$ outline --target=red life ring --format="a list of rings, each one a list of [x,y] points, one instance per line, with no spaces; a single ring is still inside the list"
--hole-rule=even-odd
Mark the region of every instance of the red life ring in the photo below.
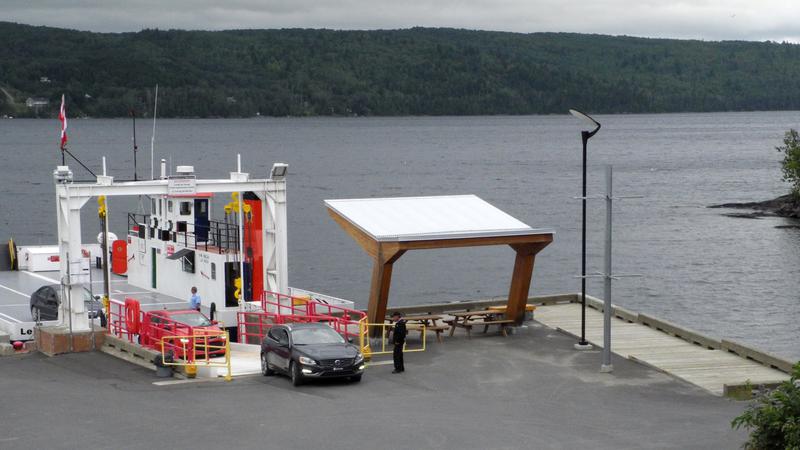
[[[137,300],[130,298],[125,298],[125,320],[127,331],[132,334],[138,334],[140,326],[140,304]]]

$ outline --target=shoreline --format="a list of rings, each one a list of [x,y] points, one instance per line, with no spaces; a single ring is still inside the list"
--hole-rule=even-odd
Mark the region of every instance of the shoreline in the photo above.
[[[781,217],[793,219],[800,219],[800,200],[794,198],[792,194],[788,194],[769,200],[757,202],[738,202],[713,205],[708,206],[708,208],[748,209],[753,211],[749,213],[723,213],[725,216],[737,218],[745,218],[758,219],[764,217]],[[795,227],[800,228],[800,224],[789,227]]]

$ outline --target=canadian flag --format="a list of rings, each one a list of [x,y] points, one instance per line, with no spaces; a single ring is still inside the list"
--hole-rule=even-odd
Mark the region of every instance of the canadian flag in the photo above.
[[[59,119],[61,123],[61,130],[60,149],[64,150],[68,140],[67,133],[66,134],[67,126],[67,122],[65,106],[65,101],[63,93],[62,98],[59,115]]]

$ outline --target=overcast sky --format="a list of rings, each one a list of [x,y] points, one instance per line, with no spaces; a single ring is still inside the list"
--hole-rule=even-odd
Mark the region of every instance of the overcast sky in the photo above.
[[[602,34],[713,40],[763,40],[800,42],[800,0],[485,0],[148,0],[0,0],[0,20],[104,32],[137,31],[144,28],[217,30],[224,29],[303,27],[341,29],[391,29],[417,26],[445,27],[522,32],[558,31]]]

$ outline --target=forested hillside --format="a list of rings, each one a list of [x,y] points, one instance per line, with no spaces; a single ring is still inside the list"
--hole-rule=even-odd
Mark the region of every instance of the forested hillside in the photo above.
[[[219,31],[145,30],[137,33],[101,34],[0,22],[0,115],[49,116],[56,114],[61,93],[66,94],[70,116],[116,117],[128,115],[132,108],[145,117],[152,111],[154,85],[159,84],[159,117],[211,117],[333,115],[456,115],[565,113],[571,107],[598,113],[800,109],[800,46],[792,44],[671,40],[556,33],[529,34],[426,28],[379,31],[342,31],[302,29]],[[48,105],[26,106],[28,99],[48,99]]]

